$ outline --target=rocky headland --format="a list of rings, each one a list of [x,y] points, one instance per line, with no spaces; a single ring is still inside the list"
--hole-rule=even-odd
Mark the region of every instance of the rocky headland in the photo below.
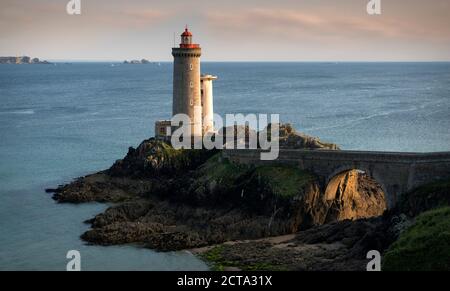
[[[405,235],[417,236],[417,232],[408,233],[417,223],[438,215],[448,222],[450,212],[425,213],[425,218],[419,217],[426,211],[449,205],[448,181],[425,187],[406,195],[398,209],[387,211],[382,188],[363,172],[352,171],[336,176],[325,190],[320,184],[314,174],[286,165],[262,166],[249,166],[233,163],[223,158],[219,150],[176,150],[169,144],[152,138],[142,142],[137,148],[131,148],[123,159],[117,161],[109,169],[77,179],[71,183],[46,191],[54,193],[53,198],[61,203],[110,202],[114,203],[107,210],[88,221],[93,228],[80,236],[88,243],[103,245],[137,243],[159,251],[189,250],[211,262],[212,268],[220,270],[365,270],[367,262],[366,255],[369,250],[378,250],[384,254],[387,269],[397,266],[403,252],[412,253],[401,243]],[[316,150],[327,149],[340,150],[337,146],[297,132],[289,125],[281,125],[280,130],[280,146]],[[448,242],[443,241],[435,251],[449,250]],[[437,259],[440,267],[445,269],[450,266]],[[421,236],[434,235],[432,229]]]
[[[0,64],[50,64],[50,62],[43,60],[45,61],[43,61],[38,58],[32,58],[28,56],[21,56],[19,57],[0,57]]]

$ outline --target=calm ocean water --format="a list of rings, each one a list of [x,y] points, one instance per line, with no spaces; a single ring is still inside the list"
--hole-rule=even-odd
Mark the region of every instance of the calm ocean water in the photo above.
[[[154,120],[169,118],[171,113],[172,63],[156,65],[112,65],[107,63],[21,66],[0,65],[0,269],[39,270],[64,270],[67,261],[65,255],[68,250],[75,249],[81,251],[83,270],[119,269],[140,270],[202,270],[207,268],[205,264],[189,254],[181,252],[164,254],[132,246],[108,247],[85,246],[78,236],[89,227],[82,223],[107,207],[96,203],[84,205],[56,205],[42,189],[66,182],[76,177],[107,168],[117,159],[125,155],[129,146],[137,146],[139,142],[153,134]],[[450,63],[202,63],[202,71],[220,76],[214,85],[215,111],[222,115],[228,113],[279,113],[283,122],[290,122],[299,130],[328,141],[340,144],[344,149],[400,151],[450,151]]]

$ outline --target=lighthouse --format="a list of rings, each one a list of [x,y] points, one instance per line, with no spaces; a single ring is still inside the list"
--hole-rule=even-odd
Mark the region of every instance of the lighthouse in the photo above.
[[[173,68],[173,95],[172,112],[173,116],[180,114],[184,114],[189,117],[190,121],[191,136],[201,136],[214,131],[213,120],[213,88],[212,81],[217,79],[217,76],[206,74],[201,75],[201,64],[200,59],[202,52],[200,45],[193,43],[193,35],[187,26],[181,36],[179,47],[172,48],[172,56],[174,57]],[[170,121],[166,120],[156,121],[155,128],[155,137],[167,140],[170,135]]]
[[[173,69],[173,115],[182,113],[187,115],[190,119],[191,134],[195,136],[202,135],[202,108],[201,95],[200,72],[200,63],[201,49],[199,44],[194,44],[192,40],[193,36],[186,26],[185,30],[181,35],[181,41],[180,46],[172,49],[172,54],[174,58]]]

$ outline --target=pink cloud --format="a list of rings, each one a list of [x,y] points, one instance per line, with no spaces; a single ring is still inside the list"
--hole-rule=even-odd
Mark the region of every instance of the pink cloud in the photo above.
[[[152,24],[159,23],[157,22],[164,21],[174,15],[168,11],[160,10],[148,9],[144,10],[140,9],[130,9],[122,12],[117,13],[114,17],[119,17],[119,19],[115,18],[110,19],[114,24],[115,26],[119,26],[124,25],[133,28],[143,28],[147,27]]]
[[[386,16],[372,17],[367,15],[361,16],[353,16],[336,14],[332,11],[309,12],[302,10],[274,9],[258,9],[249,9],[238,12],[209,12],[205,15],[208,24],[213,28],[224,33],[238,37],[241,35],[245,37],[251,31],[253,36],[275,37],[280,36],[290,39],[314,39],[321,40],[325,39],[362,38],[374,37],[385,38],[404,38],[425,39],[443,37],[450,38],[449,27],[442,27],[438,29],[431,29],[423,25],[423,23],[413,23],[403,20]]]

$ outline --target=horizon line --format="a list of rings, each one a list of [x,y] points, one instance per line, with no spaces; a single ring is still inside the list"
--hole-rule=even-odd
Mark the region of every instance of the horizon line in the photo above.
[[[450,60],[202,60],[202,63],[449,63]],[[84,59],[42,59],[50,62],[59,63],[65,63],[69,62],[78,63],[124,63],[125,60],[120,60]],[[146,59],[151,63],[173,63],[173,60],[152,60]],[[136,60],[141,60],[141,58],[136,58]],[[135,59],[126,59],[128,61]]]

